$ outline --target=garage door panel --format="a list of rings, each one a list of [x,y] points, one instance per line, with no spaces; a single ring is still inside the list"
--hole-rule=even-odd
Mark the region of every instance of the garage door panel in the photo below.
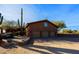
[[[40,32],[33,32],[32,35],[33,38],[39,38],[40,36]]]
[[[48,37],[49,35],[49,33],[47,32],[42,32],[42,37]]]
[[[55,34],[54,32],[50,32],[50,36],[52,37],[56,35]]]

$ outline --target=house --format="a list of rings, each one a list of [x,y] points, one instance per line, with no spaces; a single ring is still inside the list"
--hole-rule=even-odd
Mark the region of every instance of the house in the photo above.
[[[58,27],[54,24],[51,22],[47,20],[43,20],[39,21],[33,22],[27,24],[26,29],[26,35],[27,37],[38,38],[44,38],[56,36],[57,30]]]

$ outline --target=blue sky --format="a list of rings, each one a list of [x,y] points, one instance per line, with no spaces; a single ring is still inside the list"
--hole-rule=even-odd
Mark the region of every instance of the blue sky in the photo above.
[[[15,21],[19,18],[20,20],[20,9],[23,8],[24,12],[24,22],[28,23],[26,22],[32,22],[45,19],[46,18],[50,21],[56,21],[54,20],[58,21],[56,20],[60,21],[64,21],[69,29],[79,29],[79,4],[13,4],[15,5],[7,4],[1,4],[0,7],[0,11],[6,20],[15,20]]]

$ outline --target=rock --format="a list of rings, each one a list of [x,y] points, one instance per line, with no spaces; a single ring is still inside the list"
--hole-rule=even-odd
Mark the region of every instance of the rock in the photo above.
[[[26,42],[25,40],[24,43],[26,45],[33,45],[34,41],[34,40],[30,38],[30,40],[29,38]]]

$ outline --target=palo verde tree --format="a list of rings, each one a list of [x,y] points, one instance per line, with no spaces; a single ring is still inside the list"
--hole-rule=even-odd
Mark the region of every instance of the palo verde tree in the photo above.
[[[58,29],[61,30],[62,28],[66,28],[66,24],[62,21],[53,21],[53,22],[57,27],[58,25]]]
[[[17,28],[17,22],[13,20],[8,21],[10,20],[5,20],[2,25],[2,26],[4,29],[8,29]]]
[[[73,31],[69,29],[63,29],[63,33],[66,33],[64,34],[69,33],[73,33]]]

